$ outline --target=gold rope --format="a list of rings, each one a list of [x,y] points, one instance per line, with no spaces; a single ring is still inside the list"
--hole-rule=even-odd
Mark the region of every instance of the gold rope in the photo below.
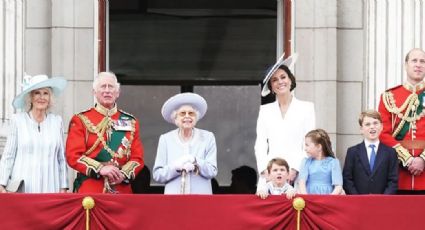
[[[83,154],[88,155],[95,150],[100,143],[103,145],[103,149],[105,149],[113,159],[115,157],[122,158],[125,154],[129,160],[131,145],[133,141],[136,128],[135,125],[135,120],[131,120],[132,127],[133,127],[130,133],[130,136],[128,141],[129,143],[128,147],[126,148],[124,152],[118,152],[118,153],[109,148],[109,147],[104,139],[104,136],[105,132],[111,128],[113,121],[108,117],[104,117],[101,122],[97,125],[94,125],[86,116],[82,114],[78,114],[78,116],[81,120],[88,131],[98,136],[97,140],[96,141],[91,148]]]
[[[82,202],[82,205],[83,207],[86,211],[86,230],[89,230],[90,228],[90,209],[92,209],[95,205],[94,199],[92,197],[88,196],[86,198],[85,196]]]
[[[297,222],[296,224],[297,230],[300,230],[301,226],[301,211],[303,210],[305,206],[305,202],[303,198],[299,197],[298,197],[293,200],[293,207],[296,211],[297,209]]]

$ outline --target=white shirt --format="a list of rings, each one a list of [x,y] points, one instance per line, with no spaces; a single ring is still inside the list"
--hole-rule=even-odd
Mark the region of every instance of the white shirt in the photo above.
[[[370,160],[372,149],[370,146],[372,143],[375,147],[375,154],[379,153],[378,152],[379,140],[375,142],[369,142],[369,141],[365,139],[364,141],[367,152],[368,158],[370,163]]]

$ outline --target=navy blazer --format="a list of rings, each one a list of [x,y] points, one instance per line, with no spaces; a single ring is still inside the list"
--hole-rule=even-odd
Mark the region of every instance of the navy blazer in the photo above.
[[[371,172],[366,147],[364,142],[359,144],[351,147],[347,151],[343,172],[343,188],[347,194],[395,194],[398,187],[398,161],[397,154],[394,149],[385,145],[380,142],[377,153],[373,170]]]

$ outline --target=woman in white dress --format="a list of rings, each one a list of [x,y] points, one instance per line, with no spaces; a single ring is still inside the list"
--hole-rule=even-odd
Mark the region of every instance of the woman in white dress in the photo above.
[[[260,175],[257,190],[265,189],[267,177],[267,163],[274,158],[284,158],[289,164],[290,168],[289,182],[293,183],[297,176],[302,161],[306,156],[304,149],[304,136],[311,130],[315,128],[315,115],[313,103],[297,99],[292,93],[296,86],[296,80],[290,69],[296,61],[296,54],[283,61],[283,55],[272,68],[264,79],[264,87],[262,91],[262,96],[268,95],[271,91],[276,97],[275,102],[263,105],[261,105],[257,122],[257,136],[255,144],[255,152],[257,163],[257,168]]]
[[[196,123],[204,116],[207,110],[207,104],[204,98],[197,94],[193,93],[181,93],[172,97],[165,102],[162,108],[162,115],[166,121],[176,125],[177,129],[172,130],[160,136],[155,164],[153,170],[153,178],[160,183],[165,183],[164,194],[212,194],[211,179],[217,175],[217,152],[215,138],[214,134],[206,130],[195,128]]]
[[[66,192],[68,188],[67,171],[67,167],[64,154],[63,129],[62,117],[49,112],[53,98],[53,94],[57,95],[62,92],[66,85],[66,80],[62,78],[49,78],[45,75],[37,75],[32,77],[28,75],[24,77],[23,91],[13,100],[13,106],[17,109],[22,109],[23,111],[13,115],[10,124],[10,129],[5,148],[0,161],[0,192],[8,192],[8,190],[15,190],[26,193],[47,193]]]

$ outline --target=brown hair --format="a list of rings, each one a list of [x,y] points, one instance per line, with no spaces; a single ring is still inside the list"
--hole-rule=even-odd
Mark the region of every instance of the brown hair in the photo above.
[[[274,158],[270,160],[267,166],[267,169],[269,174],[273,164],[276,164],[280,166],[284,166],[287,170],[289,174],[289,165],[286,160],[285,160],[281,158]]]
[[[368,117],[379,120],[380,122],[381,123],[382,123],[382,119],[381,116],[379,112],[375,110],[368,110],[361,112],[361,113],[358,120],[360,126],[364,125],[363,124],[363,121],[365,117]]]
[[[423,50],[419,48],[414,48],[412,49],[406,54],[405,59],[405,63],[407,63],[408,62],[410,57],[409,57],[412,51],[413,51],[417,50],[422,52],[425,53],[424,50]]]
[[[321,129],[314,129],[316,130],[311,130],[311,131],[307,133],[305,137],[307,138],[307,137],[311,138],[312,142],[315,144],[320,144],[325,155],[325,156],[329,156],[335,158],[335,155],[332,150],[331,145],[332,147],[331,142],[329,136],[325,130]]]
[[[291,81],[290,91],[293,91],[291,90],[295,89],[296,85],[296,81],[295,77],[288,67],[285,65],[281,65],[277,68],[283,70],[287,74]],[[271,92],[274,93],[272,90],[271,83],[271,77],[267,83],[267,85]]]

